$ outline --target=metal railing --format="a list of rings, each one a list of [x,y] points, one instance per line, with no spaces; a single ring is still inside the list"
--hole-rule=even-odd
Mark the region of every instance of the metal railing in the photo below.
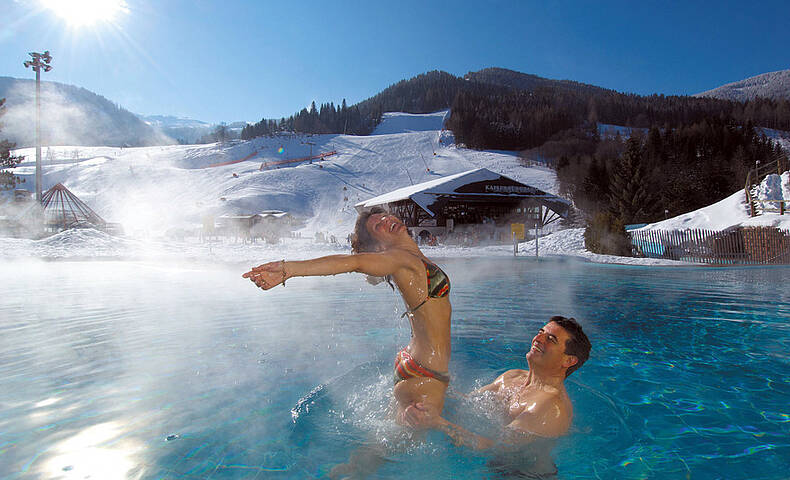
[[[773,227],[741,227],[720,231],[697,229],[667,231],[663,230],[639,230],[629,232],[633,255],[639,257],[657,258],[710,264],[790,264],[790,230],[780,229]]]

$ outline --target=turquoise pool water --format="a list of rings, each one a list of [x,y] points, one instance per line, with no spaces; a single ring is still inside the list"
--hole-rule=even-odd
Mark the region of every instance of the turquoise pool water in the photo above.
[[[247,265],[168,265],[126,262],[5,263],[0,270],[4,290],[0,306],[0,479],[219,478],[321,478],[359,446],[376,439],[395,446],[374,478],[512,478],[517,472],[567,479],[610,478],[785,479],[790,471],[790,300],[787,267],[708,268],[612,266],[557,259],[502,258],[487,260],[439,259],[453,281],[453,382],[446,415],[484,433],[495,428],[481,404],[457,396],[506,369],[524,367],[523,355],[535,331],[554,313],[580,318],[593,343],[592,359],[567,382],[576,411],[572,433],[558,442],[516,454],[477,454],[453,446],[439,434],[430,434],[424,442],[400,442],[386,418],[394,351],[408,341],[408,324],[398,319],[402,302],[386,286],[370,287],[357,275],[289,281],[288,286],[263,293],[239,277]],[[545,460],[541,468],[530,466],[535,458]]]

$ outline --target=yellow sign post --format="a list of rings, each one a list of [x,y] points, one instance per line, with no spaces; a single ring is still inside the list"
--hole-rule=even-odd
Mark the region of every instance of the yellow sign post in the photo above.
[[[511,226],[511,231],[512,235],[515,240],[525,240],[525,224],[521,223],[512,223]]]
[[[518,242],[525,239],[525,225],[522,223],[512,223],[511,226],[511,235],[513,244],[514,252],[514,256],[517,256],[518,252]]]

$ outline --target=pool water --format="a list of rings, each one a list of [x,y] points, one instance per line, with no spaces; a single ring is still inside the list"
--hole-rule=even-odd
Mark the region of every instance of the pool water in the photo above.
[[[168,264],[124,262],[19,262],[0,265],[3,293],[0,302],[0,479],[229,478],[321,478],[359,447],[371,443],[388,445],[387,460],[371,478],[511,478],[519,472],[532,478],[679,478],[786,479],[790,466],[790,299],[787,267],[700,268],[599,265],[564,259],[436,259],[452,279],[453,325],[452,384],[445,415],[484,434],[496,429],[483,403],[459,396],[510,368],[525,368],[524,354],[536,330],[553,314],[579,318],[593,343],[591,359],[566,382],[576,411],[570,436],[514,454],[478,453],[454,446],[435,431],[422,441],[403,440],[387,418],[394,352],[410,338],[408,324],[399,318],[403,303],[386,285],[370,286],[358,275],[290,280],[287,287],[263,292],[239,277],[248,265]]]

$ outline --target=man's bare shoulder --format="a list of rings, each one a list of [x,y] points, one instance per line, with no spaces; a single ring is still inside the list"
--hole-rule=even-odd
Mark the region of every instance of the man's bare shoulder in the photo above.
[[[498,392],[504,389],[510,388],[517,380],[524,377],[529,372],[526,370],[515,369],[511,370],[507,370],[499,375],[489,384],[479,388],[474,393],[493,392]]]
[[[529,370],[521,369],[512,369],[504,372],[501,376],[503,378],[510,378],[523,377],[528,375],[529,374]]]
[[[536,400],[534,409],[524,412],[517,417],[508,427],[517,431],[526,432],[543,437],[557,437],[566,434],[571,424],[573,414],[572,406],[559,395],[549,392],[543,392]]]
[[[502,386],[506,387],[510,387],[516,383],[520,383],[526,379],[529,374],[529,370],[519,369],[512,369],[506,371],[499,376],[497,380],[501,382]]]

